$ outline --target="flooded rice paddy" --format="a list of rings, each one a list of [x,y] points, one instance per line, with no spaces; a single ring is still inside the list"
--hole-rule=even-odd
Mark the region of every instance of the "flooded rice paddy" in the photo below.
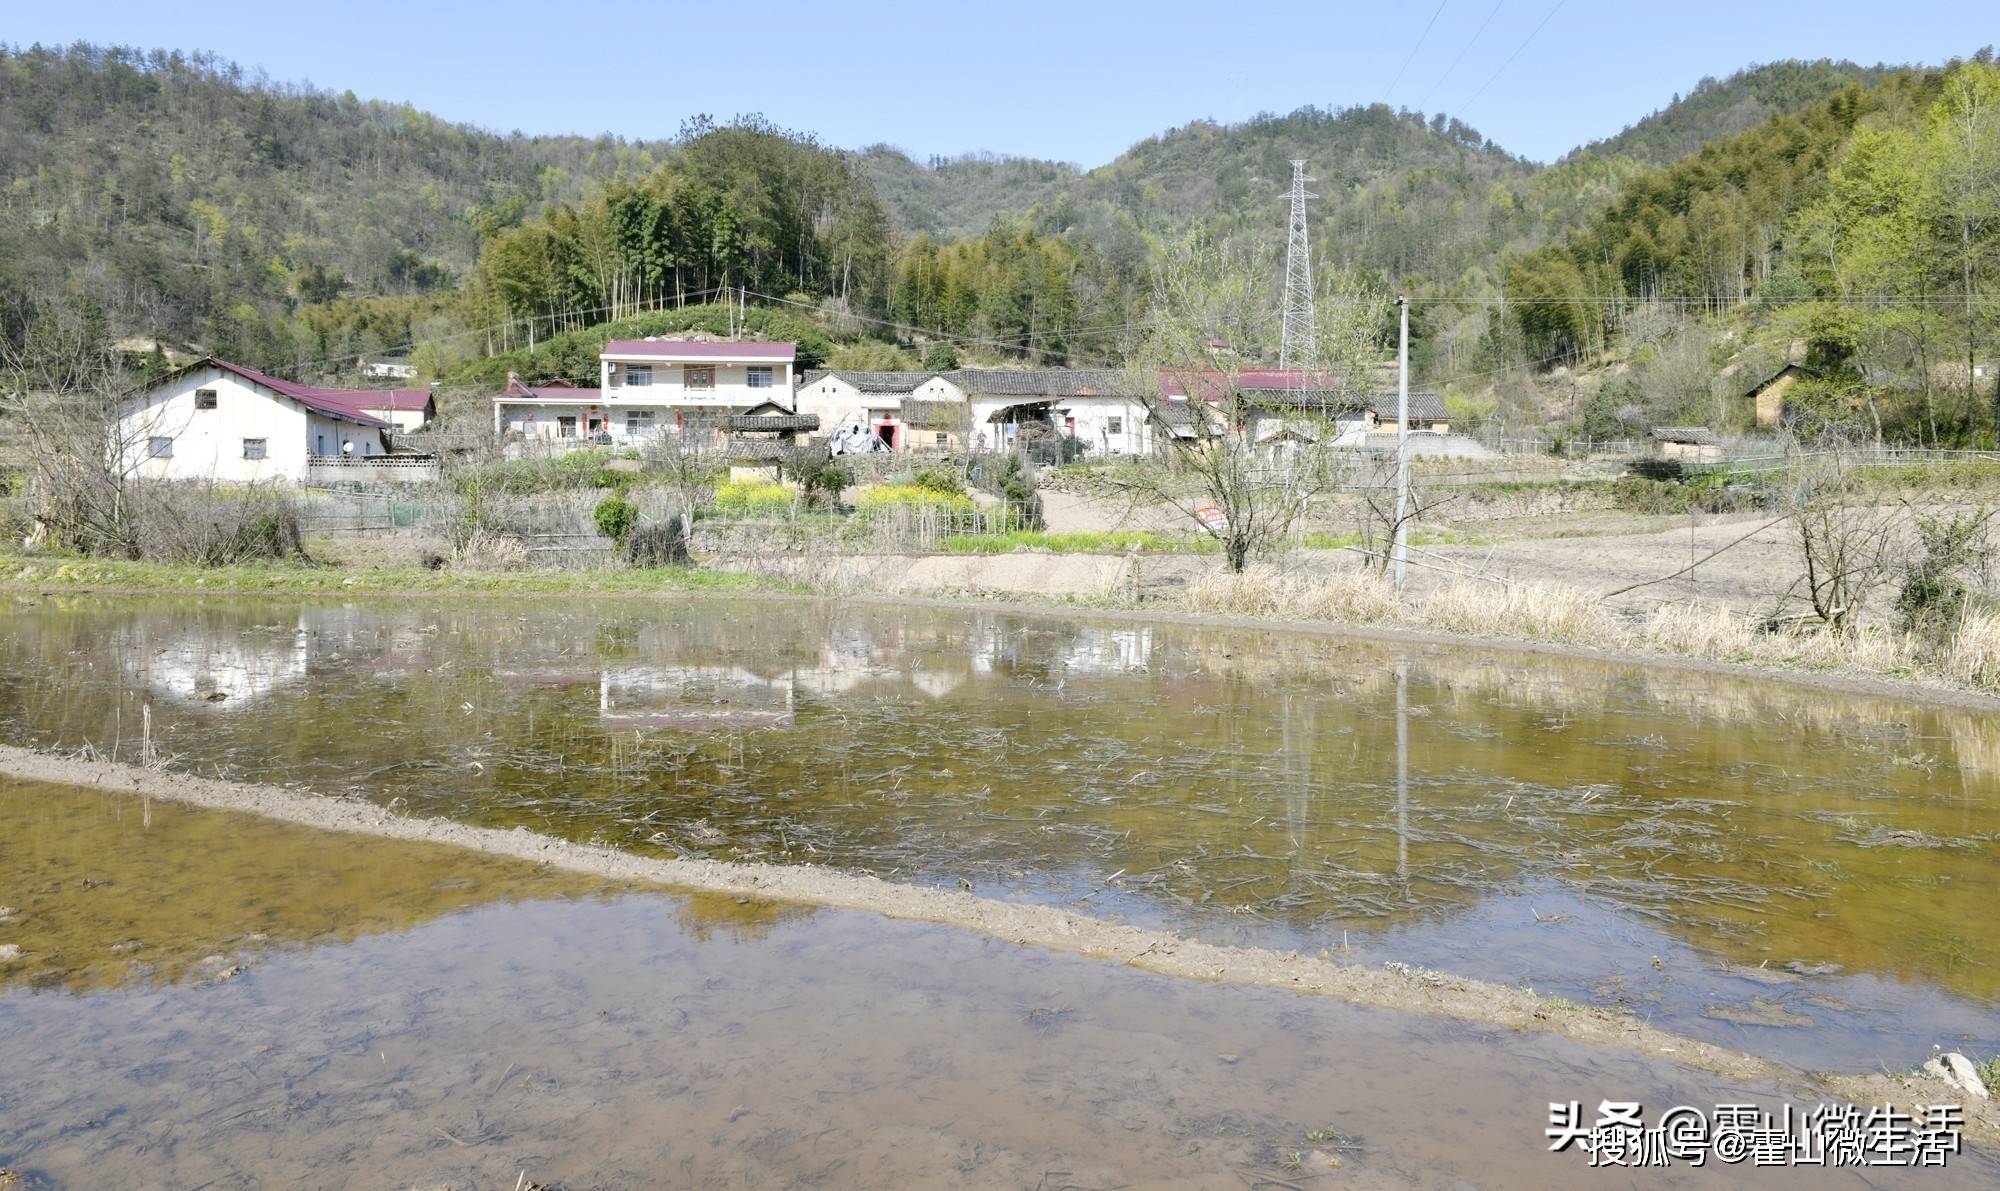
[[[1421,964],[1618,1008],[1673,1031],[1816,1068],[1908,1070],[1938,1043],[1982,1056],[2000,1050],[2000,729],[1991,715],[1706,675],[1475,650],[1399,646],[1275,632],[787,601],[417,605],[85,599],[23,600],[0,617],[0,737],[343,795],[490,826],[516,826],[653,854],[830,865],[1187,931],[1212,940]]]
[[[0,862],[14,910],[0,930],[23,958],[0,966],[0,1162],[23,1187],[366,1186],[398,1187],[873,1186],[982,1187],[1540,1187],[1606,1185],[1580,1155],[1545,1152],[1548,1100],[1630,1098],[1655,1106],[1749,1100],[1776,1107],[1784,1088],[1724,1085],[1663,1063],[1567,1042],[1280,992],[1176,980],[943,928],[856,914],[602,884],[443,848],[329,833],[119,794],[0,781]],[[2000,1168],[1972,1152],[1914,1178],[1936,1188],[1990,1185]],[[1758,1171],[1777,1185],[1866,1186],[1853,1172]],[[1731,1185],[1743,1172],[1713,1168],[1652,1180],[1667,1185]]]

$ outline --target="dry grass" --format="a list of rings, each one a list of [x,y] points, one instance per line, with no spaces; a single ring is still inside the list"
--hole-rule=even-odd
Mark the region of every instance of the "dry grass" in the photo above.
[[[1972,610],[1965,615],[1941,663],[1941,669],[1953,680],[1979,689],[2000,690],[2000,612]]]
[[[1361,623],[1399,623],[1402,610],[1391,584],[1373,572],[1353,571],[1326,578],[1288,575],[1270,564],[1255,564],[1239,575],[1217,570],[1202,576],[1190,585],[1188,599],[1195,610],[1214,613]]]
[[[1456,580],[1420,601],[1421,616],[1429,625],[1443,630],[1480,636],[1514,637],[1586,645],[1615,646],[1624,644],[1627,634],[1592,594],[1573,588],[1540,584],[1493,584]]]
[[[1502,585],[1458,581],[1403,603],[1390,585],[1372,572],[1356,571],[1325,578],[1290,575],[1271,565],[1257,565],[1238,576],[1216,571],[1203,576],[1188,587],[1188,604],[1194,611],[1289,619],[1434,629],[1467,635],[1565,643],[1772,667],[1929,677],[1979,689],[2000,691],[2000,611],[1971,611],[1942,655],[1905,634],[1869,627],[1843,634],[1814,624],[1767,632],[1756,620],[1719,605],[1697,602],[1663,604],[1638,626],[1622,623],[1589,591],[1549,584]]]
[[[473,531],[455,552],[454,565],[469,570],[490,570],[507,571],[525,568],[529,561],[529,552],[525,544],[516,538],[482,529]]]

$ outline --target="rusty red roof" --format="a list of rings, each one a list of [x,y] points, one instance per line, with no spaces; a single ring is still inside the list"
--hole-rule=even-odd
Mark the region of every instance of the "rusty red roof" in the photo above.
[[[636,340],[613,340],[607,343],[602,353],[606,356],[622,356],[681,357],[699,359],[718,358],[722,359],[741,358],[789,362],[795,358],[797,345],[793,342],[649,339]]]
[[[365,413],[361,399],[372,397],[384,391],[328,388],[284,380],[210,355],[176,371],[175,376],[211,366],[291,399],[322,415],[374,428],[393,429],[390,423]]]

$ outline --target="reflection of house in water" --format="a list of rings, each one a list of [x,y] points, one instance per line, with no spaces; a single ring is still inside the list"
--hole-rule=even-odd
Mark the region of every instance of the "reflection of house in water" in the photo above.
[[[224,708],[243,705],[266,697],[282,686],[301,681],[307,676],[314,641],[304,619],[296,626],[276,625],[248,631],[237,625],[194,626],[165,639],[165,644],[146,642],[139,648],[121,650],[127,671],[132,677],[158,694],[182,700],[198,700]]]
[[[739,667],[719,666],[606,667],[599,676],[599,714],[604,726],[617,730],[647,728],[674,731],[704,731],[790,727],[794,721],[794,683],[788,674],[769,678]]]
[[[1154,646],[1154,631],[1150,626],[1122,627],[1084,625],[1078,627],[1075,639],[1065,651],[1064,666],[1072,673],[1102,675],[1123,674],[1150,668]]]

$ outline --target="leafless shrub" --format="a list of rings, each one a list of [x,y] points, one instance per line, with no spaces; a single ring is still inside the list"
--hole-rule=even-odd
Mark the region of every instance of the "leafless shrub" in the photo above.
[[[253,561],[307,560],[296,504],[291,494],[276,489],[187,482],[155,482],[134,486],[129,495],[142,559],[202,566],[221,566]]]
[[[1131,357],[1124,383],[1133,400],[1146,408],[1153,435],[1171,465],[1106,472],[1106,481],[1135,503],[1175,508],[1218,543],[1231,572],[1244,572],[1252,555],[1282,546],[1313,500],[1338,483],[1344,466],[1337,457],[1335,415],[1362,392],[1383,301],[1363,286],[1337,277],[1318,302],[1317,356],[1297,371],[1297,392],[1275,394],[1249,383],[1259,351],[1270,355],[1278,340],[1272,285],[1279,273],[1272,261],[1238,252],[1197,235],[1173,251],[1158,272],[1145,343]],[[1163,377],[1187,399],[1175,400],[1161,392]]]
[[[1831,630],[1851,632],[1867,599],[1888,577],[1898,530],[1907,518],[1907,510],[1881,508],[1861,497],[1852,456],[1846,451],[1833,448],[1800,465],[1784,505],[1798,548],[1802,572],[1792,589],[1809,603],[1815,617]]]

